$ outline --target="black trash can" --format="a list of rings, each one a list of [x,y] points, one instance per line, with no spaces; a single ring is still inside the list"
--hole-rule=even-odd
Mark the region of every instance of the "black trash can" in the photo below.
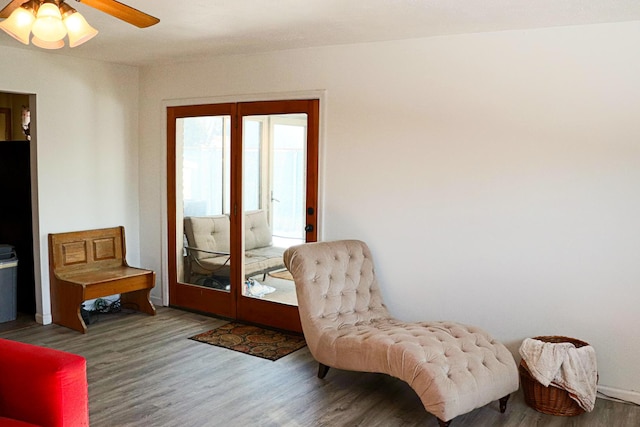
[[[0,244],[0,323],[16,320],[17,314],[17,271],[18,259],[14,247],[10,245]]]

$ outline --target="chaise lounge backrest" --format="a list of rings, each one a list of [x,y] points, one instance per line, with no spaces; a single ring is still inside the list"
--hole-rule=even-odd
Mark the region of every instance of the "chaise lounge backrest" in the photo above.
[[[347,240],[332,243],[322,242],[305,245],[285,252],[285,262],[295,279],[299,301],[316,301],[312,304],[300,304],[299,309],[301,321],[305,334],[341,327],[367,324],[390,317],[383,300],[375,274],[372,256],[368,247],[359,241]],[[321,343],[314,335],[306,338],[312,354],[323,353],[322,349],[311,348]]]

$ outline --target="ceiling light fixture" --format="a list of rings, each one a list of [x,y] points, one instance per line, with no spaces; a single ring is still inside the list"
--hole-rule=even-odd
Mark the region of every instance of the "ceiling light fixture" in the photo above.
[[[73,48],[82,44],[94,37],[98,32],[95,28],[91,27],[80,13],[60,0],[29,0],[13,11],[9,17],[0,23],[0,28],[16,39],[25,44],[29,45],[29,35],[33,33],[32,41],[35,46],[47,49],[58,49],[64,46],[64,37],[68,35],[69,46]]]

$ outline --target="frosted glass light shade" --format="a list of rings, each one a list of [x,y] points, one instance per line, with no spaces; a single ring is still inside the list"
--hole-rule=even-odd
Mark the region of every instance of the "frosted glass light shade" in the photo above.
[[[40,41],[49,42],[56,42],[63,39],[67,32],[65,25],[63,24],[61,14],[58,7],[52,3],[43,3],[38,10],[35,22],[34,22],[31,30],[34,36],[38,38]]]
[[[63,48],[65,44],[63,39],[62,39],[55,41],[47,41],[37,38],[39,37],[34,36],[32,39],[32,43],[36,46],[46,49],[58,49]]]
[[[1,29],[19,41],[25,44],[29,45],[29,36],[31,31],[31,27],[36,18],[33,13],[22,7],[18,7],[13,11],[9,17],[0,23],[0,29]]]
[[[63,22],[66,27],[69,39],[69,46],[72,48],[81,45],[98,34],[98,30],[89,25],[84,17],[79,12],[75,12],[65,16]]]

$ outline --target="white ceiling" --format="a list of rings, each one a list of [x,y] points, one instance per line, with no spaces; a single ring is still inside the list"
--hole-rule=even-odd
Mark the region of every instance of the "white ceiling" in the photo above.
[[[73,0],[66,1],[82,13],[92,26],[99,30],[99,34],[87,43],[74,49],[66,47],[53,53],[137,65],[185,60],[230,53],[250,53],[317,46],[406,39],[456,34],[615,22],[640,20],[640,0],[188,0],[120,0],[122,2],[159,18],[161,23],[145,29],[137,28]],[[25,46],[0,31],[0,45],[40,50],[32,46]],[[0,0],[1,7],[10,0]]]

